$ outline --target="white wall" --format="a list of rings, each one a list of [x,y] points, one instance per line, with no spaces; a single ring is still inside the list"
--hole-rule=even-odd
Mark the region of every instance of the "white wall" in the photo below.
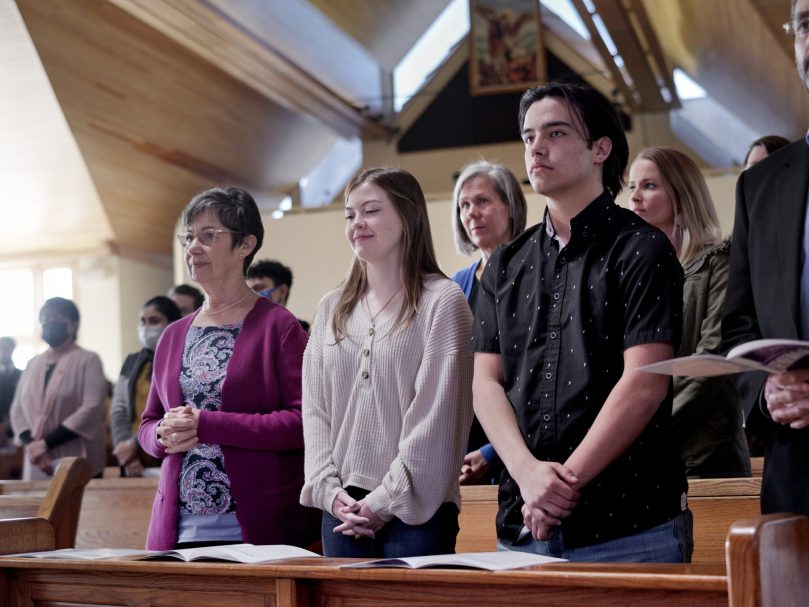
[[[274,258],[291,267],[295,276],[289,306],[298,317],[311,321],[320,298],[343,279],[351,263],[351,252],[344,235],[344,214],[341,207],[336,205],[327,209],[309,212],[289,213],[279,220],[267,219],[265,223],[266,234],[264,245],[256,259]],[[462,256],[455,251],[452,235],[451,218],[451,193],[446,192],[428,196],[428,210],[436,254],[442,270],[448,275],[470,263],[474,258]],[[724,232],[728,236],[732,228],[736,172],[706,173],[706,179],[717,209]],[[545,205],[542,197],[529,190],[526,193],[529,211],[527,225],[533,225],[541,220]],[[617,201],[625,207],[628,196],[625,190]]]
[[[144,302],[155,295],[165,294],[172,284],[172,273],[169,259],[151,261],[113,254],[80,257],[78,267],[76,302],[80,309],[81,319],[78,342],[85,348],[98,353],[102,360],[105,376],[113,382],[118,378],[124,356],[141,348],[136,333],[138,314]]]

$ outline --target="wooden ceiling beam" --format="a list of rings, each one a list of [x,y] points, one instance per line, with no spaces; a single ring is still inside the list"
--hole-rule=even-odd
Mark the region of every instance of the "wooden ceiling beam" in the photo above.
[[[632,90],[629,86],[620,70],[613,59],[606,45],[600,35],[587,8],[582,0],[571,0],[571,2],[577,10],[589,33],[592,42],[601,56],[612,77],[615,86],[621,93],[628,108],[634,111],[638,111],[638,103]]]
[[[640,96],[640,109],[644,111],[666,111],[670,108],[669,103],[662,96],[656,76],[647,59],[646,52],[640,42],[627,12],[622,4],[613,0],[592,0],[597,12],[606,26],[632,80],[635,89]]]
[[[669,65],[660,43],[644,6],[642,0],[628,0],[632,16],[636,19],[638,28],[646,45],[646,51],[657,66],[660,76],[671,95],[671,99],[669,103],[670,108],[680,108],[681,104],[673,78],[673,72]]]
[[[391,131],[385,126],[364,115],[362,111],[316,80],[288,57],[276,51],[268,41],[260,39],[210,4],[193,0],[173,0],[169,2],[153,0],[105,0],[148,25],[267,98],[290,110],[310,115],[344,137],[362,136],[368,138],[383,138],[391,135]]]

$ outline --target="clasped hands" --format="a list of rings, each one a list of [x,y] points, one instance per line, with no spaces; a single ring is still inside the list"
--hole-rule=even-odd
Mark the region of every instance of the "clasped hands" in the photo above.
[[[25,451],[28,458],[32,465],[39,467],[43,472],[49,475],[53,475],[53,464],[48,447],[44,439],[38,439],[28,443],[25,447]]]
[[[554,527],[560,525],[563,519],[569,516],[578,502],[579,493],[577,489],[578,479],[573,472],[560,463],[532,460],[521,472],[517,480],[524,503],[521,510],[524,522],[536,540],[549,540]]]
[[[384,521],[361,500],[355,500],[344,491],[340,491],[333,501],[331,513],[343,523],[333,529],[333,533],[340,533],[344,535],[353,536],[357,539],[363,536],[375,539],[375,534],[385,525]]]
[[[124,469],[127,477],[139,477],[143,475],[144,467],[138,456],[139,452],[139,448],[135,438],[131,438],[118,443],[112,452],[117,459],[119,463]]]
[[[800,369],[792,371],[769,375],[764,388],[764,394],[767,406],[773,420],[777,423],[788,426],[793,429],[800,429],[809,427],[809,369]]]
[[[459,481],[460,485],[475,484],[483,478],[487,472],[489,467],[489,462],[483,456],[480,450],[475,450],[465,455],[462,466]]]
[[[166,412],[156,429],[158,443],[163,446],[167,454],[185,452],[194,447],[198,442],[197,432],[199,417],[199,410],[187,405],[182,405],[173,408]]]

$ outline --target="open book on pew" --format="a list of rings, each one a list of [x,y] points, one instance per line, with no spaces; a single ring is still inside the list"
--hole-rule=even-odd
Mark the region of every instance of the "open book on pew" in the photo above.
[[[762,339],[741,344],[730,350],[726,356],[710,354],[698,354],[666,360],[641,367],[638,370],[654,373],[677,376],[713,376],[738,373],[749,371],[763,371],[769,373],[780,373],[788,370],[809,367],[809,342],[779,339]]]
[[[507,570],[564,561],[565,559],[544,556],[514,551],[499,551],[495,552],[482,552],[436,555],[401,558],[389,558],[345,565],[340,566],[346,568],[408,568],[412,569],[429,568],[450,568],[455,567],[481,569],[493,571]]]
[[[43,558],[93,560],[104,560],[119,559],[126,560],[173,559],[185,561],[218,560],[250,564],[265,563],[293,557],[321,557],[317,554],[299,547],[287,545],[267,545],[236,544],[228,545],[161,551],[107,548],[93,549],[70,549],[3,555],[4,557],[21,558]]]

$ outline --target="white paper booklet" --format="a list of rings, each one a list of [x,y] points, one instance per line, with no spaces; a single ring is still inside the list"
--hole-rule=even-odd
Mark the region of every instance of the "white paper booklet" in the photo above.
[[[555,562],[561,562],[566,560],[515,551],[498,551],[494,552],[465,553],[399,558],[388,558],[341,566],[347,568],[409,568],[414,569],[434,567],[462,567],[498,571],[532,566]]]
[[[156,551],[121,549],[67,549],[10,555],[4,556],[19,558],[48,558],[94,560],[115,559],[142,560],[160,558],[169,558],[182,560],[187,562],[202,560],[219,560],[251,564],[264,563],[295,557],[321,557],[316,553],[290,545],[267,545],[235,544],[229,545],[162,551]]]
[[[764,371],[770,373],[778,373],[795,368],[809,367],[809,342],[792,340],[772,339],[761,339],[739,345],[729,351],[726,357],[709,354],[694,355],[666,360],[639,368],[642,371],[677,376],[713,376],[737,373],[748,371]]]
[[[62,549],[47,551],[3,555],[0,558],[47,558],[60,559],[83,560],[126,559],[129,560],[148,557],[153,553],[159,556],[160,551],[149,551],[133,549],[113,548],[101,548],[99,549]]]

